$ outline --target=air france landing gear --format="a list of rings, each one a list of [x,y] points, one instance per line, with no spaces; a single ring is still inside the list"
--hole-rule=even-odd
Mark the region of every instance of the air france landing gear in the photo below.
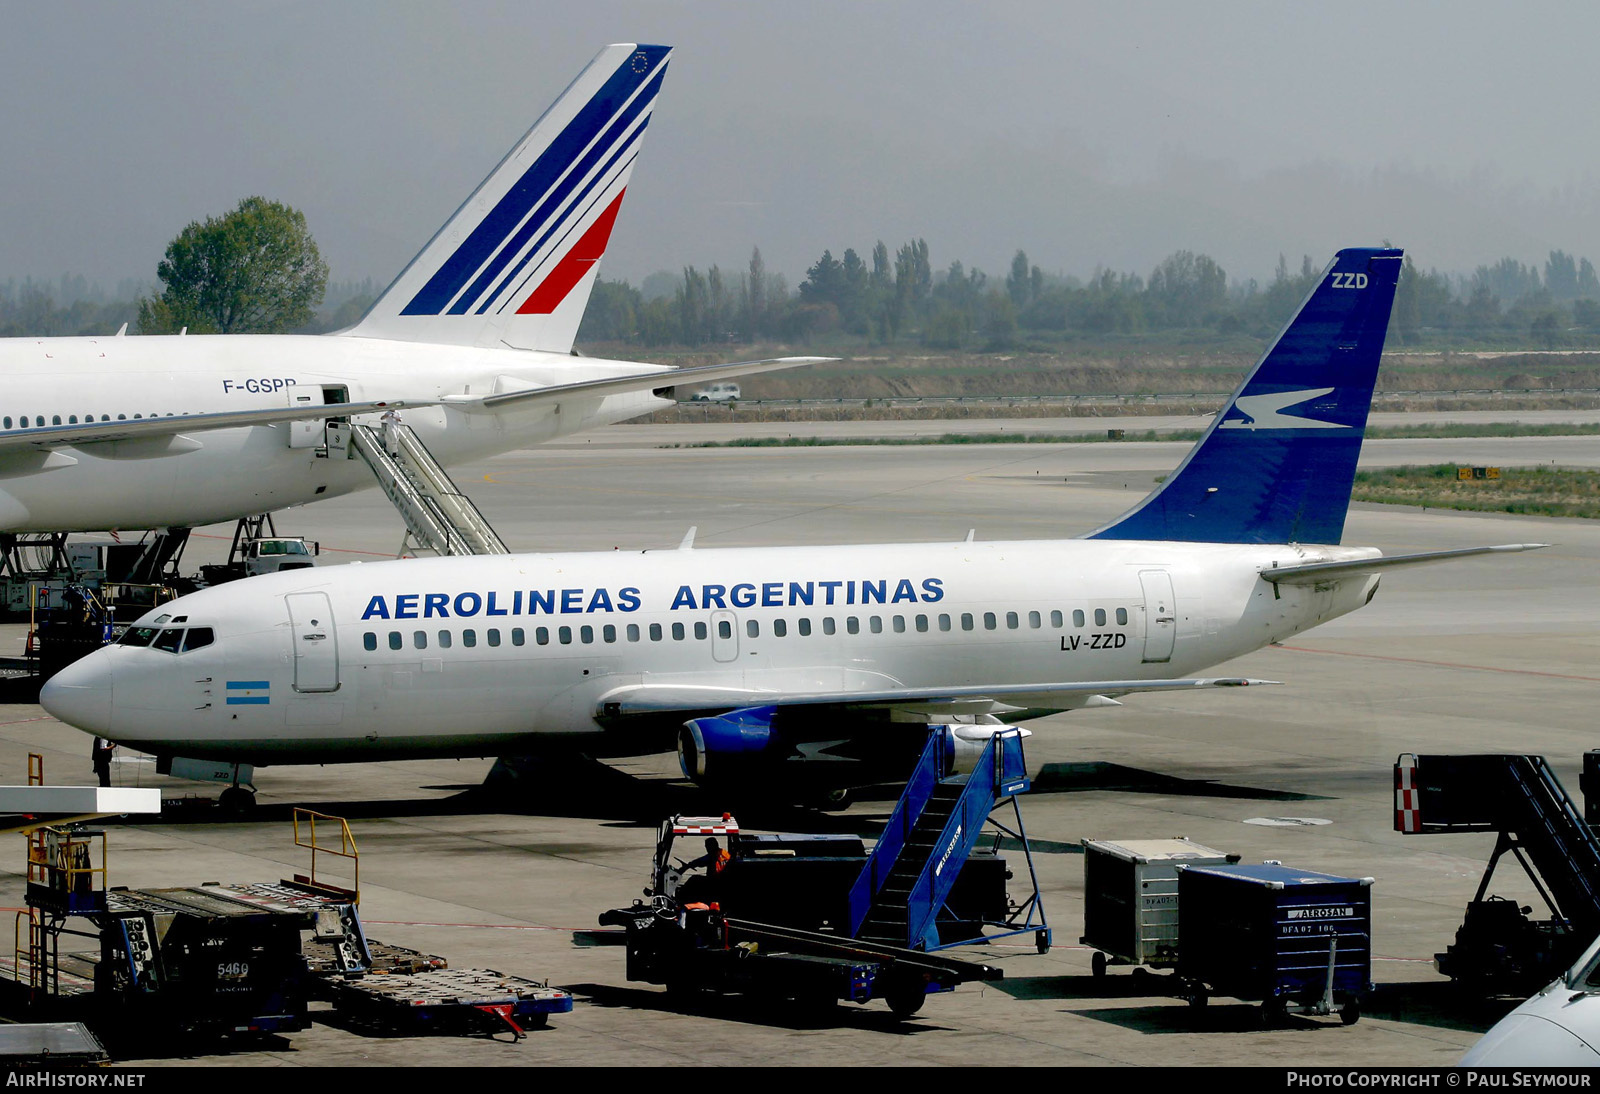
[[[256,802],[254,789],[239,784],[239,765],[235,764],[233,768],[234,780],[231,786],[223,790],[218,799],[218,806],[226,814],[237,817],[245,817],[254,810]]]

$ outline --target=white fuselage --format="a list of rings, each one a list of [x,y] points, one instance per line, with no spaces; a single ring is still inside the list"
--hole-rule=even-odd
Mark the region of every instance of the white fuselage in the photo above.
[[[1274,586],[1257,576],[1267,566],[1376,556],[1374,549],[1070,540],[521,555],[362,564],[265,576],[192,594],[150,613],[171,628],[211,628],[210,643],[186,653],[124,644],[107,648],[62,671],[46,688],[46,705],[63,720],[146,751],[264,763],[518,753],[543,742],[603,743],[605,704],[631,688],[684,689],[685,694],[801,693],[1172,678],[1230,659],[1359,607],[1369,599],[1378,579],[1367,575],[1319,586]]]
[[[338,336],[230,335],[31,339],[0,339],[0,428],[10,430],[104,421],[284,407],[305,394],[321,408],[326,389],[340,389],[345,401],[432,401],[448,395],[481,395],[651,371],[654,366],[537,352]],[[329,458],[306,440],[307,429],[287,422],[36,451],[15,449],[0,453],[0,532],[84,531],[205,525],[340,495],[375,484],[372,473],[360,459]],[[509,450],[670,405],[646,392],[582,398],[499,415],[438,406],[404,410],[402,419],[445,466]]]

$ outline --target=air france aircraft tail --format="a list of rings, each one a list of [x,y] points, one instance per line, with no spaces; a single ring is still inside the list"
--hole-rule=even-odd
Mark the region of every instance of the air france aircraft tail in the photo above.
[[[1339,544],[1403,255],[1398,249],[1341,249],[1282,333],[1215,419],[1207,433],[1162,487],[1121,518],[1085,538],[1230,543],[1292,543]]]
[[[669,46],[616,44],[604,48],[398,277],[348,335],[418,342],[516,348],[564,353],[570,352],[671,55]]]

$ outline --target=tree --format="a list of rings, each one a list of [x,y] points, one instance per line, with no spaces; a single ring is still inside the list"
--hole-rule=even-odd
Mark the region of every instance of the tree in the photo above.
[[[247,197],[231,213],[189,224],[169,245],[156,273],[165,287],[160,297],[139,301],[139,329],[144,333],[174,333],[185,327],[196,333],[276,333],[304,326],[312,320],[324,294],[328,272],[300,211],[260,197]]]

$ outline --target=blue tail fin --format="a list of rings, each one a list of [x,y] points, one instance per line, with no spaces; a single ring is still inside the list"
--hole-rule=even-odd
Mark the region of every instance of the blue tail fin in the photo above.
[[[1340,543],[1403,253],[1396,249],[1341,249],[1296,314],[1187,457],[1165,483],[1130,512],[1085,538],[1235,543]]]

